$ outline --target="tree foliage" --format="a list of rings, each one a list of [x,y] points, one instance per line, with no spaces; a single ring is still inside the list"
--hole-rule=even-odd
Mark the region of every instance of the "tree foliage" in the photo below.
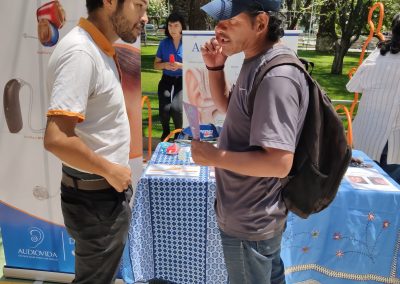
[[[383,1],[379,1],[384,5],[385,16],[384,17],[382,32],[386,32],[391,30],[391,23],[394,16],[396,14],[400,12],[400,1],[398,0],[381,0]],[[377,23],[378,13],[374,13],[374,23]]]
[[[167,4],[165,0],[149,0],[149,4],[147,12],[149,19],[152,19],[156,21],[158,26],[162,20],[163,19],[165,19],[168,15],[168,13]]]
[[[339,29],[338,39],[335,43],[334,48],[334,59],[331,71],[332,74],[342,74],[343,68],[343,60],[351,45],[358,40],[363,30],[366,26],[369,8],[373,4],[372,0],[336,0],[335,4],[336,4],[337,21]]]
[[[367,23],[369,9],[378,1],[374,0],[325,0],[321,2],[319,26],[317,37],[317,50],[330,50],[331,46],[334,51],[334,59],[331,71],[332,74],[341,74],[343,67],[343,59],[351,46],[359,39],[361,35],[365,35],[369,34],[369,27]],[[384,21],[382,32],[390,31],[390,27],[393,16],[400,10],[400,2],[397,0],[382,0],[385,12]],[[373,21],[376,28],[378,21],[379,14],[378,10],[373,15]]]
[[[209,0],[170,0],[172,7],[172,11],[180,13],[185,19],[188,26],[191,30],[206,30],[210,25],[210,19],[206,15],[200,8],[202,6],[211,1]]]

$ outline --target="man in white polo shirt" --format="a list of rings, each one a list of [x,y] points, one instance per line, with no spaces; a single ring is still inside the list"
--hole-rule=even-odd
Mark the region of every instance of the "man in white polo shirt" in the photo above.
[[[61,202],[65,225],[69,233],[75,240],[75,279],[72,283],[110,283],[114,281],[127,236],[130,218],[129,200],[132,194],[131,185],[131,171],[128,164],[130,140],[130,129],[120,79],[120,73],[112,43],[119,39],[132,44],[140,34],[142,26],[147,20],[146,10],[148,5],[148,0],[86,0],[89,18],[80,20],[79,24],[60,41],[50,59],[48,69],[48,88],[51,95],[50,105],[47,113],[48,121],[44,141],[45,148],[63,161],[63,172],[61,184]]]

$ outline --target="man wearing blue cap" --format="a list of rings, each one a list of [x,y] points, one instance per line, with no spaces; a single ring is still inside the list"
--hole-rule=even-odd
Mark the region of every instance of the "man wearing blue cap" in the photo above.
[[[275,13],[280,10],[281,0],[231,0],[214,0],[201,8],[210,16],[219,21],[215,29],[216,37],[207,42],[201,50],[208,72],[212,98],[220,111],[226,113],[226,117],[217,149],[208,143],[192,141],[192,154],[195,162],[202,165],[215,166],[217,186],[215,212],[216,211],[230,284],[285,284],[284,268],[280,255],[280,244],[287,217],[287,210],[281,196],[281,187],[280,178],[287,177],[292,165],[294,152],[303,126],[308,103],[308,85],[304,74],[296,67],[285,65],[277,67],[268,72],[257,89],[252,115],[249,115],[247,103],[254,79],[261,65],[282,54],[295,54],[292,50],[280,43],[280,39],[283,35],[282,22]],[[228,90],[223,69],[228,56],[244,51],[245,57],[237,82],[232,89]]]

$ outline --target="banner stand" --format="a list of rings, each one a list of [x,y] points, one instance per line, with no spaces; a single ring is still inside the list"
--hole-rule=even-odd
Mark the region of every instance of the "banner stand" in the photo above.
[[[31,280],[36,280],[49,282],[64,283],[70,283],[74,278],[74,274],[62,273],[53,272],[40,270],[33,270],[13,268],[8,267],[4,266],[3,271],[4,277],[9,278],[13,278]],[[118,279],[114,282],[117,284],[124,284],[123,280]]]
[[[56,45],[69,31],[76,27],[81,17],[88,17],[84,1],[58,0],[60,1],[44,0],[29,1],[23,0],[2,0],[0,15],[0,34],[5,36],[2,45],[0,79],[0,179],[0,226],[3,244],[5,263],[0,264],[5,277],[25,279],[32,279],[64,283],[70,283],[74,276],[75,258],[75,241],[69,235],[65,227],[61,209],[60,193],[61,161],[43,148],[44,133],[46,125],[46,114],[49,103],[51,87],[47,85],[48,79],[47,66]],[[114,47],[119,59],[126,109],[131,129],[131,141],[129,157],[133,175],[131,180],[135,183],[139,178],[142,171],[143,152],[140,71],[140,39],[134,45],[116,41]],[[121,277],[128,282],[134,278],[131,268],[120,272]],[[129,253],[127,249],[123,258],[129,260]]]

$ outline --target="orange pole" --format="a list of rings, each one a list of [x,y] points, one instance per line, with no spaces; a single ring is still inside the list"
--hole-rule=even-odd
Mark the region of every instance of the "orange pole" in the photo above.
[[[352,147],[353,142],[352,131],[352,119],[350,115],[350,113],[346,106],[342,105],[337,105],[335,108],[336,111],[340,109],[342,109],[344,112],[346,116],[348,122],[347,135],[347,142],[350,147]]]
[[[147,103],[148,115],[148,152],[147,161],[151,159],[152,151],[152,119],[151,102],[147,95],[142,98],[141,105],[142,110],[144,106],[145,101]]]
[[[372,20],[373,13],[378,7],[379,9],[379,16],[378,25],[376,30],[376,34],[381,41],[385,40],[385,38],[381,32],[383,22],[384,14],[384,6],[382,3],[378,2],[369,9],[368,22],[368,24],[370,28],[370,32],[368,37],[363,46],[359,61],[360,66],[363,61],[366,49],[368,45],[372,39],[375,33],[375,26]]]
[[[179,129],[175,129],[169,133],[165,139],[164,138],[163,142],[168,142],[169,140],[172,136],[173,135],[176,133],[178,133],[182,131],[184,129],[180,128],[177,128]]]
[[[359,98],[359,93],[355,92],[354,95],[353,101],[350,107],[350,115],[351,119],[353,118],[354,110],[358,102]],[[348,74],[349,78],[351,79],[354,73],[356,72],[357,68],[355,68],[355,67],[351,69]]]
[[[386,40],[384,36],[381,32],[383,22],[384,14],[384,5],[380,2],[379,2],[370,7],[368,17],[368,23],[370,30],[369,36],[368,37],[363,45],[358,64],[358,66],[360,66],[364,60],[365,52],[369,43],[370,43],[375,33],[376,33],[377,37],[382,41]],[[354,98],[350,108],[350,117],[353,118],[354,112],[354,110],[357,104],[359,99],[359,95],[358,93],[354,93]],[[378,25],[375,32],[375,26],[372,20],[373,12],[379,8],[379,14]],[[355,72],[356,72],[357,68],[352,68],[348,74],[350,80]]]

